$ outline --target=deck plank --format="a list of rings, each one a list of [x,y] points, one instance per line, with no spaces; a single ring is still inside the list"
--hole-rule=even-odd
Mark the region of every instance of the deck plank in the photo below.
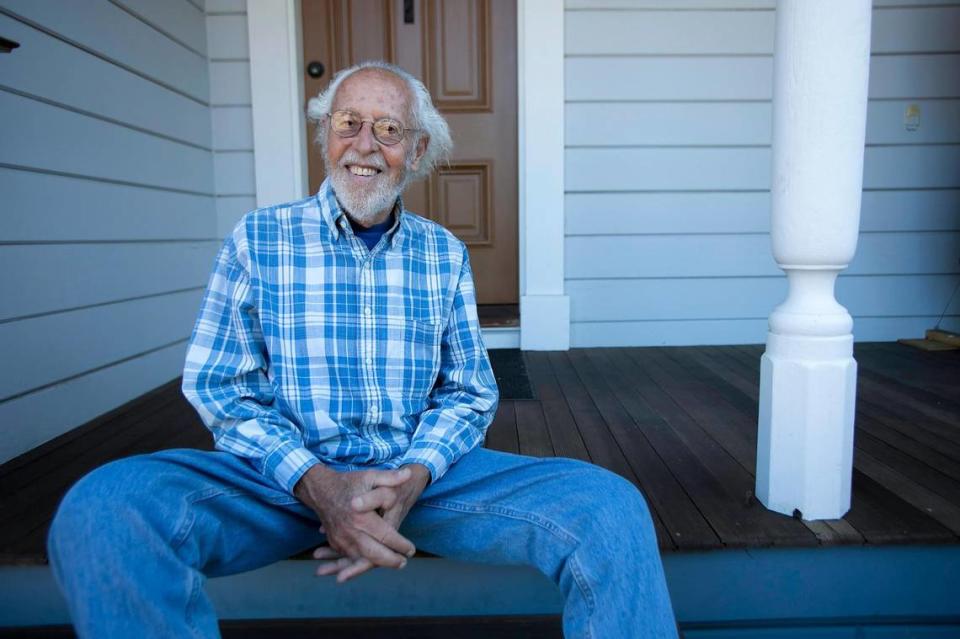
[[[0,525],[6,531],[26,521],[33,512],[39,510],[36,506],[51,499],[59,500],[59,496],[71,485],[90,470],[114,459],[149,450],[151,443],[164,441],[172,432],[166,428],[176,417],[182,414],[180,406],[175,402],[170,402],[156,412],[148,414],[145,418],[115,433],[102,445],[66,463],[48,467],[48,472],[42,479],[18,486],[4,487],[2,501],[0,505]],[[15,484],[16,477],[11,477],[11,484]]]
[[[47,476],[20,489],[13,495],[4,497],[0,503],[0,557],[10,554],[21,554],[28,548],[43,548],[46,530],[59,503],[68,488],[91,470],[116,459],[176,447],[210,449],[210,445],[198,440],[209,435],[185,399],[176,398],[161,409],[130,425],[111,438],[109,444],[93,450],[75,460],[51,468]]]
[[[486,448],[515,454],[519,452],[519,442],[517,434],[517,423],[515,405],[515,401],[502,401],[499,406],[493,421],[488,428],[485,444]]]
[[[954,358],[955,352],[923,354],[908,346],[897,344],[857,344],[855,348],[855,358],[869,369],[891,382],[899,384],[919,394],[955,402],[960,379],[960,368],[951,362],[958,361]],[[947,358],[937,356],[947,354]]]
[[[643,486],[619,447],[569,359],[567,353],[551,352],[548,359],[566,398],[570,409],[584,442],[590,450],[593,462],[631,481],[639,490],[643,491]],[[652,508],[651,513],[657,533],[659,545],[663,549],[672,549],[676,547],[672,537],[657,511]]]
[[[756,503],[753,494],[756,472],[756,424],[757,406],[756,401],[743,394],[727,381],[729,376],[721,376],[710,370],[699,366],[688,358],[685,350],[676,348],[660,348],[649,351],[652,358],[663,370],[663,374],[682,379],[689,389],[683,397],[683,405],[698,424],[717,442],[729,442],[726,448],[748,474],[746,479],[741,475],[740,481],[748,481],[751,503]],[[816,543],[816,535],[801,521],[763,509],[764,525],[774,545],[811,545]]]
[[[692,456],[684,466],[683,475],[695,478],[688,492],[720,536],[726,547],[757,547],[773,545],[812,545],[816,543],[815,537],[793,519],[764,509],[753,497],[754,480],[751,474],[689,414],[686,402],[692,395],[688,392],[679,392],[669,377],[665,377],[660,362],[647,358],[649,351],[639,354],[632,349],[608,349],[612,357],[630,377],[636,391],[651,408],[663,418]],[[661,445],[667,446],[667,440],[661,440]]]
[[[893,469],[857,447],[854,451],[854,465],[856,469],[892,493],[900,496],[911,505],[957,535],[960,535],[960,502],[952,501],[943,497],[907,476]]]
[[[891,428],[927,447],[953,460],[954,464],[960,469],[960,443],[954,441],[952,434],[944,431],[947,427],[920,414],[902,409],[903,407],[890,408],[891,403],[880,394],[858,397],[857,407],[859,413],[867,416],[874,421]],[[883,405],[878,403],[888,401]],[[867,398],[871,397],[874,401]]]
[[[868,544],[907,543],[957,543],[957,537],[943,526],[882,486],[855,468],[853,474],[853,482],[857,489],[851,508],[844,518],[863,534]]]
[[[529,372],[545,417],[547,430],[557,456],[572,458],[590,462],[592,459],[585,445],[550,365],[544,352],[526,352],[525,357]]]
[[[517,401],[515,405],[516,411],[516,420],[520,454],[538,457],[552,457],[556,455],[547,427],[541,404],[535,401]]]
[[[180,377],[156,388],[86,423],[32,449],[0,466],[0,487],[19,478],[23,470],[30,468],[44,468],[43,463],[49,463],[53,468],[63,460],[75,458],[79,453],[100,445],[105,439],[109,438],[110,431],[102,429],[104,425],[112,423],[135,423],[160,406],[175,400],[174,393],[179,394]],[[43,460],[39,467],[34,464]]]
[[[953,477],[940,471],[921,460],[899,450],[881,439],[875,437],[862,428],[858,428],[855,437],[856,447],[880,462],[892,468],[896,469],[906,477],[955,504],[960,505],[960,481]],[[863,416],[858,416],[858,426],[864,422]]]
[[[682,549],[720,548],[720,540],[665,462],[651,444],[646,435],[647,430],[665,429],[667,425],[647,407],[643,406],[629,390],[629,385],[598,352],[591,355],[584,351],[576,350],[570,352],[570,358],[594,401],[642,486],[652,508],[657,511],[675,546]]]

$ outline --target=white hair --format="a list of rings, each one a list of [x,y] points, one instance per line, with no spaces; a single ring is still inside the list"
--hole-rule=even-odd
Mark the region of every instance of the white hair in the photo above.
[[[420,129],[413,139],[411,154],[422,135],[428,136],[428,144],[417,169],[409,174],[409,182],[429,175],[438,164],[448,161],[453,145],[447,122],[433,104],[429,92],[423,83],[408,72],[396,65],[382,61],[365,61],[338,72],[324,90],[309,100],[307,108],[307,117],[318,125],[316,138],[326,157],[327,129],[322,123],[331,111],[336,93],[342,82],[355,73],[365,69],[374,69],[391,73],[405,82],[412,97],[412,128]]]

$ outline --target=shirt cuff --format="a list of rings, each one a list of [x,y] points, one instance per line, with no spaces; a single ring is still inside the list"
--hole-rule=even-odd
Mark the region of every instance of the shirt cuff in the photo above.
[[[449,460],[440,452],[435,448],[423,443],[420,444],[414,443],[404,455],[399,463],[399,466],[412,463],[418,463],[423,465],[429,470],[431,479],[430,484],[434,483],[440,479],[446,472],[450,464]]]
[[[278,485],[291,494],[299,479],[313,466],[320,463],[319,459],[307,449],[290,442],[284,442],[274,449],[265,457],[262,472],[266,476],[274,479]]]

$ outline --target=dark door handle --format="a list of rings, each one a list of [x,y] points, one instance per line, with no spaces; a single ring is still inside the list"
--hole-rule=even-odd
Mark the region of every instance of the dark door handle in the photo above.
[[[316,79],[322,77],[325,71],[325,68],[323,64],[317,61],[311,61],[307,66],[307,72],[310,77]]]

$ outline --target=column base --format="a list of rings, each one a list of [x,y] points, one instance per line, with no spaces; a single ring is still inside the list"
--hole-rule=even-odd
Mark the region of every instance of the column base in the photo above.
[[[569,297],[565,295],[527,295],[521,297],[520,311],[521,319],[521,350],[568,350],[570,346],[570,306]]]
[[[788,515],[797,515],[808,520],[841,518],[850,508],[857,364],[852,355],[853,336],[826,337],[792,336],[768,333],[767,348],[761,360],[760,402],[757,459],[756,496],[768,509]]]

